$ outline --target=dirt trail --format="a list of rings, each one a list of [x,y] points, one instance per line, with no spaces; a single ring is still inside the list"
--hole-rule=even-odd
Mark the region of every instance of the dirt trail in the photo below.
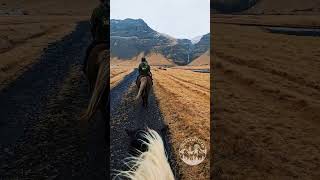
[[[48,48],[44,51],[38,62],[29,69],[14,82],[0,92],[0,143],[0,179],[38,179],[41,177],[45,177],[49,179],[88,179],[88,177],[97,176],[103,180],[101,170],[106,167],[95,167],[94,175],[89,174],[91,167],[89,164],[91,158],[90,153],[90,148],[94,151],[95,144],[89,144],[90,131],[94,128],[85,123],[80,123],[79,118],[88,102],[87,84],[81,73],[81,68],[84,55],[90,39],[89,23],[85,22],[81,22],[73,32],[57,42],[50,44]]]
[[[125,169],[124,159],[130,156],[128,155],[129,145],[129,138],[125,130],[127,129],[134,130],[148,127],[156,130],[159,132],[164,126],[164,120],[162,114],[159,109],[157,101],[152,90],[149,99],[149,105],[147,109],[143,107],[141,102],[135,101],[135,97],[137,93],[135,82],[137,74],[137,70],[135,70],[125,77],[117,86],[112,89],[110,93],[111,101],[111,114],[110,112],[111,119],[110,126],[111,130],[110,135],[110,145],[111,159],[110,164],[111,170],[118,170]],[[169,158],[171,164],[174,169],[176,175],[178,174],[175,162],[175,158],[172,154],[169,135],[165,135],[164,139],[166,144]]]

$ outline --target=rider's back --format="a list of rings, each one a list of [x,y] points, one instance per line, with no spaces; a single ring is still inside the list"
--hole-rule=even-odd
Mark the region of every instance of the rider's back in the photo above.
[[[143,62],[141,64],[140,62],[139,69],[139,74],[142,75],[146,76],[149,75],[150,70],[150,66],[147,64],[149,63]]]
[[[91,29],[94,40],[99,42],[100,41],[107,41],[109,38],[109,17],[108,10],[105,5],[100,4],[97,8],[94,9],[94,10],[91,17],[91,23],[92,29]]]

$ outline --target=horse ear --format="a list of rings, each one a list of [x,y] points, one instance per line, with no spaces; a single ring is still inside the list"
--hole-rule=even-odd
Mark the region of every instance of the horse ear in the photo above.
[[[166,134],[168,132],[169,128],[169,127],[166,123],[166,126],[165,124],[161,130],[161,132]]]

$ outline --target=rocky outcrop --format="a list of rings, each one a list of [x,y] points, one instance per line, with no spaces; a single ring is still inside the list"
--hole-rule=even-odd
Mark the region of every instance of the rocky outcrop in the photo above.
[[[193,44],[191,40],[187,39],[176,39],[167,35],[158,32],[152,29],[141,19],[134,19],[116,20],[112,19],[111,22],[111,55],[123,59],[129,59],[141,53],[148,54],[152,52],[161,54],[165,57],[172,60],[175,64],[184,65],[190,63],[194,59],[198,57],[204,53],[209,49],[210,43],[210,35],[208,34],[202,37],[198,43]]]

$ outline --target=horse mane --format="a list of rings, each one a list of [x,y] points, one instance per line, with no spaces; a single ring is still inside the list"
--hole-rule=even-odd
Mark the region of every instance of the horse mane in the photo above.
[[[175,178],[169,163],[167,157],[163,141],[160,135],[154,130],[148,129],[148,131],[144,134],[144,138],[147,140],[143,142],[148,146],[148,151],[142,153],[137,157],[132,157],[134,156],[128,158],[129,162],[128,161],[129,170],[125,171],[120,171],[114,179],[118,177],[122,177],[127,178],[131,180],[150,180],[154,179],[161,180],[174,180]]]
[[[92,54],[88,57],[91,58],[102,58],[97,62],[100,62],[99,68],[96,81],[95,84],[89,104],[84,114],[81,118],[83,120],[90,120],[97,110],[99,106],[102,97],[108,85],[109,79],[110,68],[109,65],[109,53],[106,52],[107,48],[107,46],[103,44],[99,44],[92,50]]]

